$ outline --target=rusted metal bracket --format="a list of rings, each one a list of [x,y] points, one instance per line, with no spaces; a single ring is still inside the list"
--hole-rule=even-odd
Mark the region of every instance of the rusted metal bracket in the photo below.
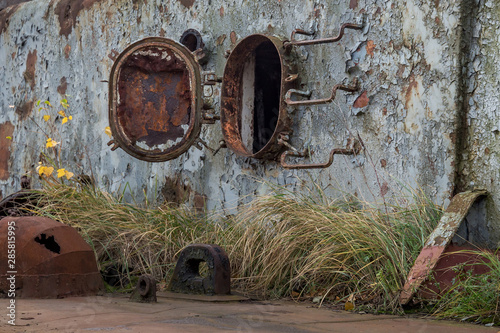
[[[333,87],[332,92],[330,97],[321,99],[306,100],[296,101],[292,100],[292,95],[299,95],[308,97],[312,96],[310,91],[304,91],[293,89],[288,90],[285,96],[285,100],[288,105],[312,105],[325,104],[331,102],[336,98],[336,94],[337,90],[341,90],[351,92],[357,91],[359,88],[359,82],[357,78],[353,78],[353,83],[349,86],[341,84],[338,84]]]
[[[129,301],[147,303],[153,303],[157,302],[156,291],[156,280],[150,275],[141,275],[137,283],[136,287],[130,296]]]
[[[119,144],[114,139],[110,140],[107,144],[107,146],[112,146],[111,149],[111,151],[115,151],[116,149],[120,148]]]
[[[295,37],[297,34],[309,36],[316,34],[314,31],[310,32],[300,29],[295,29],[292,33],[289,41],[284,41],[284,47],[287,48],[294,46],[312,45],[330,43],[336,42],[340,40],[344,35],[345,29],[362,30],[364,28],[364,24],[345,23],[341,26],[340,31],[338,35],[334,37],[318,39],[314,40],[296,40]]]
[[[306,149],[301,152],[291,146],[285,141],[281,144],[283,144],[290,149],[282,153],[280,157],[280,161],[283,168],[290,169],[318,169],[327,168],[333,164],[334,155],[356,155],[360,153],[361,147],[358,141],[354,141],[351,149],[337,148],[331,150],[328,161],[324,163],[306,164],[290,164],[285,161],[288,156],[297,157],[306,157],[312,154],[311,151],[308,155]]]
[[[220,120],[220,116],[213,114],[215,113],[209,112],[204,112],[203,115],[202,124],[215,124],[216,121]]]
[[[221,140],[220,142],[219,140],[219,147],[213,152],[213,156],[214,156],[223,148],[227,148],[227,146],[225,140]]]
[[[210,86],[211,90],[210,94],[209,95],[205,95],[204,93],[204,97],[211,97],[213,94],[213,86],[222,82],[222,78],[217,76],[215,73],[210,72],[208,73],[203,73],[202,80],[203,78],[203,85],[206,86]]]
[[[223,249],[217,245],[201,244],[192,244],[183,249],[181,252],[168,288],[170,291],[180,293],[218,295],[230,294],[230,282],[231,274],[229,258]],[[200,275],[200,263],[205,262],[208,271],[205,277]]]

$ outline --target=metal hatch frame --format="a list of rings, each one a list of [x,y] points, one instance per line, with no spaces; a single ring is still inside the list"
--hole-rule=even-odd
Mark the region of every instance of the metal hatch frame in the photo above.
[[[275,159],[283,150],[287,149],[282,143],[281,136],[290,134],[291,122],[284,96],[287,91],[295,87],[297,77],[290,51],[283,46],[285,41],[277,37],[263,34],[252,34],[239,41],[230,53],[225,65],[222,81],[221,94],[221,106],[220,117],[222,131],[226,145],[239,156],[250,157],[260,159]],[[281,81],[279,103],[278,119],[272,135],[269,139],[265,146],[255,153],[251,152],[242,142],[241,123],[242,112],[243,90],[242,83],[245,64],[248,58],[256,49],[261,44],[268,41],[272,43],[280,59],[281,71]]]

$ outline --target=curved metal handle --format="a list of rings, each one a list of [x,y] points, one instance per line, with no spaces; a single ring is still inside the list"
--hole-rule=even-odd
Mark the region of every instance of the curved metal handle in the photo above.
[[[313,105],[329,103],[335,99],[337,90],[342,90],[350,92],[358,91],[359,87],[358,80],[359,79],[355,78],[352,85],[348,86],[340,84],[335,85],[332,90],[331,96],[327,98],[311,100],[295,101],[292,100],[292,95],[294,94],[304,96],[310,96],[312,92],[308,91],[302,91],[294,89],[288,90],[285,96],[285,102],[289,105]]]
[[[318,39],[314,40],[296,40],[295,37],[297,34],[310,36],[315,34],[312,32],[308,32],[301,29],[295,29],[292,33],[289,41],[284,41],[284,47],[287,48],[294,45],[300,46],[305,45],[310,45],[330,43],[337,42],[343,37],[345,29],[349,29],[360,30],[364,28],[364,24],[345,23],[341,26],[340,31],[338,35],[334,37]]]
[[[304,157],[304,155],[295,153],[291,151],[286,151],[281,154],[280,159],[281,164],[283,168],[290,169],[318,169],[327,168],[333,163],[334,155],[340,154],[343,155],[354,155],[359,154],[360,150],[359,146],[355,144],[352,149],[345,149],[339,148],[333,149],[330,153],[328,161],[324,163],[308,164],[289,164],[285,162],[286,158],[289,156]]]

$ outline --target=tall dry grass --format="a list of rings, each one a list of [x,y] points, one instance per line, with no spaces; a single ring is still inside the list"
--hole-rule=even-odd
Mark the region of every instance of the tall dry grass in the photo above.
[[[251,203],[239,208],[240,214],[229,218],[213,213],[201,215],[185,207],[163,206],[155,208],[145,208],[123,202],[120,198],[91,187],[74,187],[54,184],[39,191],[40,201],[34,209],[36,214],[47,216],[77,228],[94,250],[101,266],[114,262],[126,267],[133,267],[137,272],[153,274],[157,279],[167,281],[176,261],[176,254],[185,246],[192,243],[215,243],[226,249],[231,261],[234,287],[266,297],[279,297],[293,295],[318,295],[325,299],[350,296],[351,301],[371,303],[382,309],[397,309],[396,296],[425,240],[440,218],[441,210],[420,194],[414,195],[410,203],[380,209],[358,201],[354,198],[330,200],[320,191],[298,194],[279,188],[272,194],[255,198]]]

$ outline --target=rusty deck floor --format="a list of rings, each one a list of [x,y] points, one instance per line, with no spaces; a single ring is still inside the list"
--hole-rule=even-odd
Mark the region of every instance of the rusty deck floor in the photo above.
[[[60,299],[17,299],[16,304],[16,326],[7,325],[7,299],[0,299],[0,308],[4,309],[5,314],[0,323],[0,332],[149,332],[239,332],[368,332],[372,333],[435,332],[441,333],[450,332],[456,333],[467,332],[499,332],[498,327],[489,328],[484,326],[448,321],[439,321],[427,319],[418,319],[384,315],[359,314],[314,307],[309,303],[296,303],[289,301],[278,301],[258,302],[250,301],[210,302],[166,297],[167,295],[159,296],[156,304],[130,303],[126,295],[118,296],[79,297]]]

